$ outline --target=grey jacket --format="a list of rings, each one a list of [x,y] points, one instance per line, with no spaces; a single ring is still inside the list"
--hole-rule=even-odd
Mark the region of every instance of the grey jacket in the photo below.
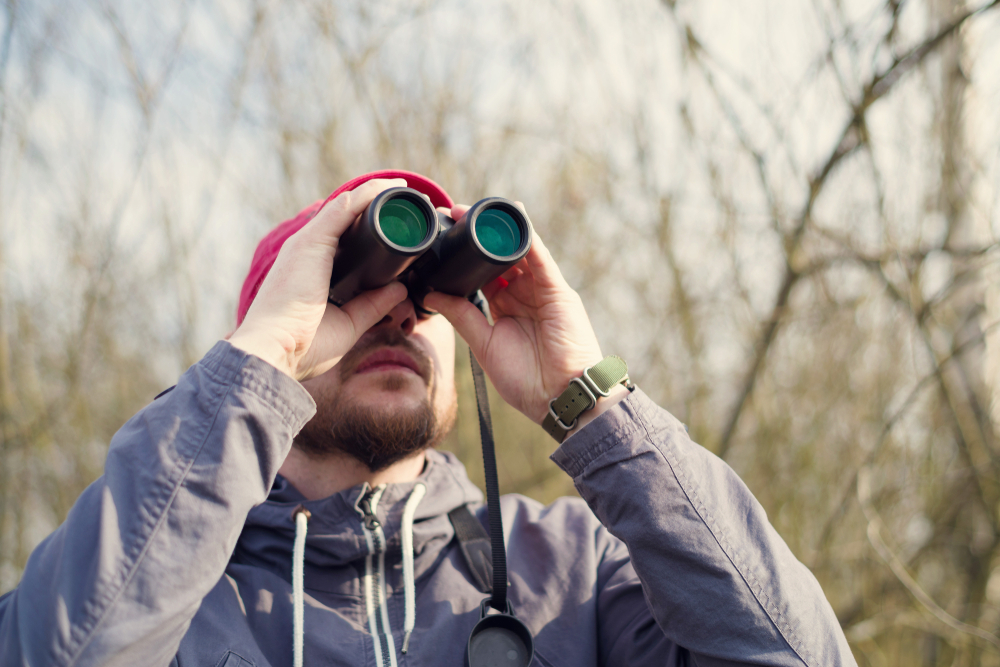
[[[311,512],[305,550],[304,665],[462,665],[469,633],[478,619],[482,600],[457,546],[446,512],[466,502],[485,520],[481,496],[452,455],[432,451],[419,481],[377,489],[380,540],[367,533],[357,502],[367,488],[358,487],[308,503],[277,472],[297,432],[315,411],[314,403],[301,386],[262,361],[221,342],[182,376],[176,388],[137,413],[112,440],[104,475],[82,494],[64,523],[32,553],[19,586],[0,598],[0,666],[177,665],[181,667],[283,667],[292,663],[292,509],[303,503]],[[726,464],[690,440],[680,423],[638,391],[562,444],[551,458],[572,477],[583,499],[564,499],[546,507],[521,496],[502,498],[512,604],[536,638],[536,665],[855,665],[839,625],[815,578],[793,556],[747,488]],[[418,483],[427,489],[412,515],[414,626],[406,655],[401,653],[405,600],[401,553],[403,508]]]

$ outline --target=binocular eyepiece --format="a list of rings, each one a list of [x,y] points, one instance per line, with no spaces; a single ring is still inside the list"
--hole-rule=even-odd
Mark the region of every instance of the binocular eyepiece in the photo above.
[[[494,197],[479,200],[458,222],[435,210],[427,196],[411,188],[395,187],[381,192],[370,204],[362,215],[340,238],[331,276],[329,301],[339,306],[363,291],[378,288],[398,279],[406,285],[418,314],[432,314],[423,305],[423,297],[432,290],[468,298],[522,259],[530,249],[532,233],[530,221],[510,200]]]

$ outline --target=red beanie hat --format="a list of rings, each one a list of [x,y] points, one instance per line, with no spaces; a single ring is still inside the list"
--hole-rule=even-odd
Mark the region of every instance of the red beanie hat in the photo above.
[[[450,208],[455,204],[442,187],[430,179],[416,173],[399,170],[383,170],[362,175],[351,180],[341,186],[326,199],[314,203],[301,211],[294,218],[284,221],[272,230],[260,241],[254,254],[248,274],[242,286],[237,314],[237,325],[241,324],[262,283],[272,266],[284,242],[317,214],[325,204],[345,191],[351,191],[367,181],[378,178],[385,179],[401,178],[406,180],[408,186],[428,196],[433,206]]]

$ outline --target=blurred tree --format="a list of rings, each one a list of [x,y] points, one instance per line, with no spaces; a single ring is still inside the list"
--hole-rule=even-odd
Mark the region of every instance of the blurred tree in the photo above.
[[[625,355],[641,388],[689,425],[693,437],[731,463],[764,505],[778,530],[822,581],[861,664],[1000,665],[1000,508],[998,423],[1000,282],[1000,131],[995,112],[1000,93],[1000,23],[995,0],[972,4],[943,0],[769,1],[751,7],[716,1],[555,2],[426,0],[419,3],[301,0],[274,3],[166,2],[154,12],[116,0],[79,6],[41,0],[4,4],[0,72],[0,592],[15,586],[30,550],[62,520],[78,493],[98,475],[112,433],[233,326],[236,297],[254,245],[265,230],[362,171],[395,166],[429,174],[463,202],[498,193],[521,199],[591,313],[606,352]],[[494,397],[502,489],[544,500],[573,492],[572,482],[547,459],[554,446],[535,426]],[[467,348],[459,346],[459,424],[444,446],[459,453],[478,482],[482,473]]]

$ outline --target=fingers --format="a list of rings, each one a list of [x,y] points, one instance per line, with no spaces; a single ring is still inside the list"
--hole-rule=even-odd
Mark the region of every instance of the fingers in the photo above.
[[[334,199],[326,203],[313,219],[303,227],[303,233],[320,235],[327,244],[333,244],[361,214],[378,194],[391,187],[403,187],[407,185],[405,179],[371,179],[351,191],[343,192]]]
[[[531,248],[525,258],[528,268],[536,282],[547,287],[569,287],[553,258],[537,233],[533,231]]]
[[[467,205],[456,205],[450,208],[439,206],[436,210],[441,213],[450,217],[456,221],[460,220],[471,207]]]
[[[355,297],[343,305],[341,309],[350,319],[353,330],[352,340],[351,344],[369,329],[380,321],[398,304],[407,298],[407,289],[400,282],[393,282],[381,288],[365,292]]]
[[[527,274],[530,276],[526,260],[524,258],[515,265],[510,267],[501,275],[500,279],[509,285],[517,280],[521,276]]]
[[[509,281],[503,277],[499,277],[483,286],[482,289],[483,295],[489,303],[497,293],[499,291],[505,288],[509,285]]]
[[[493,330],[483,313],[474,305],[466,299],[437,292],[431,292],[424,297],[425,306],[440,313],[450,322],[462,338],[466,341],[477,358],[483,360]]]

